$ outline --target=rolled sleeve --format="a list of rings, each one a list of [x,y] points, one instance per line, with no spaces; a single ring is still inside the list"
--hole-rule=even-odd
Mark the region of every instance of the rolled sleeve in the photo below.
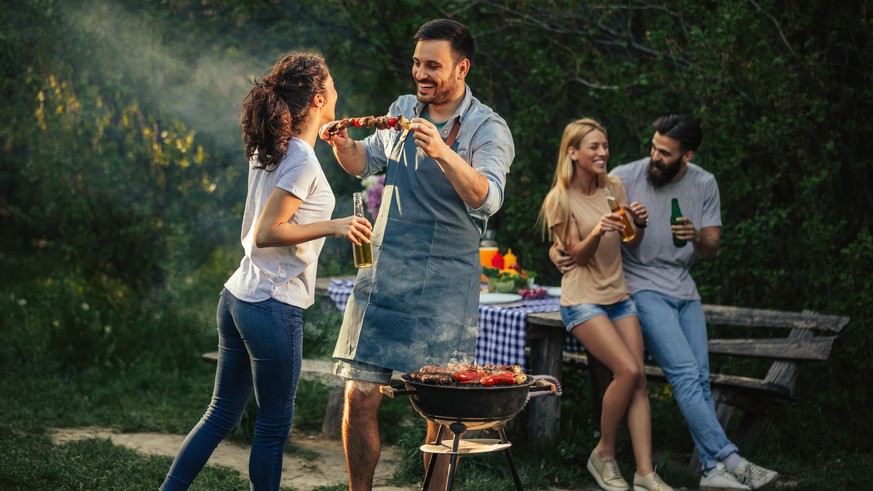
[[[502,119],[493,119],[483,125],[473,142],[474,146],[472,153],[471,166],[478,172],[485,176],[489,182],[489,190],[484,203],[477,208],[471,208],[471,214],[475,215],[484,220],[493,215],[500,209],[503,203],[506,178],[515,155],[514,146],[510,130]]]
[[[378,130],[377,132],[365,138],[363,142],[366,153],[366,159],[364,172],[357,177],[364,177],[382,172],[387,167],[387,156],[386,151],[387,145],[385,139],[391,136],[387,133],[394,130]]]

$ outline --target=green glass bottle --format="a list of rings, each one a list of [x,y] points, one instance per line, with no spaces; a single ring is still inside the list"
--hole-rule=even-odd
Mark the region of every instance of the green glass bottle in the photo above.
[[[677,220],[682,217],[682,213],[679,206],[678,199],[673,198],[671,203],[672,207],[670,222],[671,225],[678,225],[681,223]],[[673,242],[674,246],[679,247],[684,247],[688,241],[682,239],[678,239],[674,233],[673,238]]]

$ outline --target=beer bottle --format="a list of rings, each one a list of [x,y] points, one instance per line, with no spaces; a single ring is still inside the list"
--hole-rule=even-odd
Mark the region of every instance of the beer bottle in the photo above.
[[[673,198],[671,204],[672,208],[670,220],[670,225],[679,225],[680,223],[678,219],[682,217],[682,213],[679,206],[678,199]],[[674,233],[673,235],[673,242],[674,246],[679,247],[684,247],[688,241],[682,239],[678,239]]]
[[[353,249],[354,265],[359,268],[370,267],[373,265],[373,261],[372,244],[367,242],[362,241],[360,245],[352,243]],[[364,212],[362,196],[360,192],[355,192],[353,195],[353,203],[354,215],[358,217],[364,217]]]
[[[632,226],[625,210],[619,206],[608,186],[604,188],[609,206],[612,212],[620,215],[620,222],[624,225],[624,229],[620,232],[623,242],[630,242],[635,236],[635,232]]]

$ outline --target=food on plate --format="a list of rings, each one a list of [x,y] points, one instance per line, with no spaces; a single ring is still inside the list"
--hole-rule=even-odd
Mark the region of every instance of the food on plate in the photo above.
[[[366,117],[346,118],[331,122],[326,124],[328,134],[333,135],[349,127],[371,127],[375,126],[378,130],[393,129],[399,131],[403,129],[409,130],[409,120],[403,116],[381,116],[375,117],[371,115]]]
[[[524,384],[528,378],[519,365],[488,365],[466,364],[458,364],[450,367],[434,366],[427,366],[408,374],[409,379],[427,384],[442,385],[456,384],[466,386],[484,386]]]
[[[540,299],[544,298],[549,294],[545,288],[523,288],[518,290],[518,294],[522,296],[522,298],[530,300],[535,299]]]

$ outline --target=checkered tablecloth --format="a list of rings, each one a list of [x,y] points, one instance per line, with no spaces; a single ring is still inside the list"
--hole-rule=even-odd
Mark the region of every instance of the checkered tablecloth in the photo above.
[[[505,305],[496,304],[490,305],[480,304],[478,321],[479,331],[476,350],[476,362],[480,364],[510,364],[525,367],[526,323],[526,315],[533,313],[550,312],[559,310],[559,298],[550,296],[543,299],[533,300],[526,300]],[[344,310],[354,284],[354,280],[331,279],[328,288],[328,294],[339,310]],[[566,336],[564,346],[565,350],[582,351],[583,347],[573,336]]]
[[[335,304],[338,310],[344,311],[347,301],[351,294],[355,281],[354,279],[344,280],[343,279],[331,278],[328,287],[328,294],[330,298]]]

